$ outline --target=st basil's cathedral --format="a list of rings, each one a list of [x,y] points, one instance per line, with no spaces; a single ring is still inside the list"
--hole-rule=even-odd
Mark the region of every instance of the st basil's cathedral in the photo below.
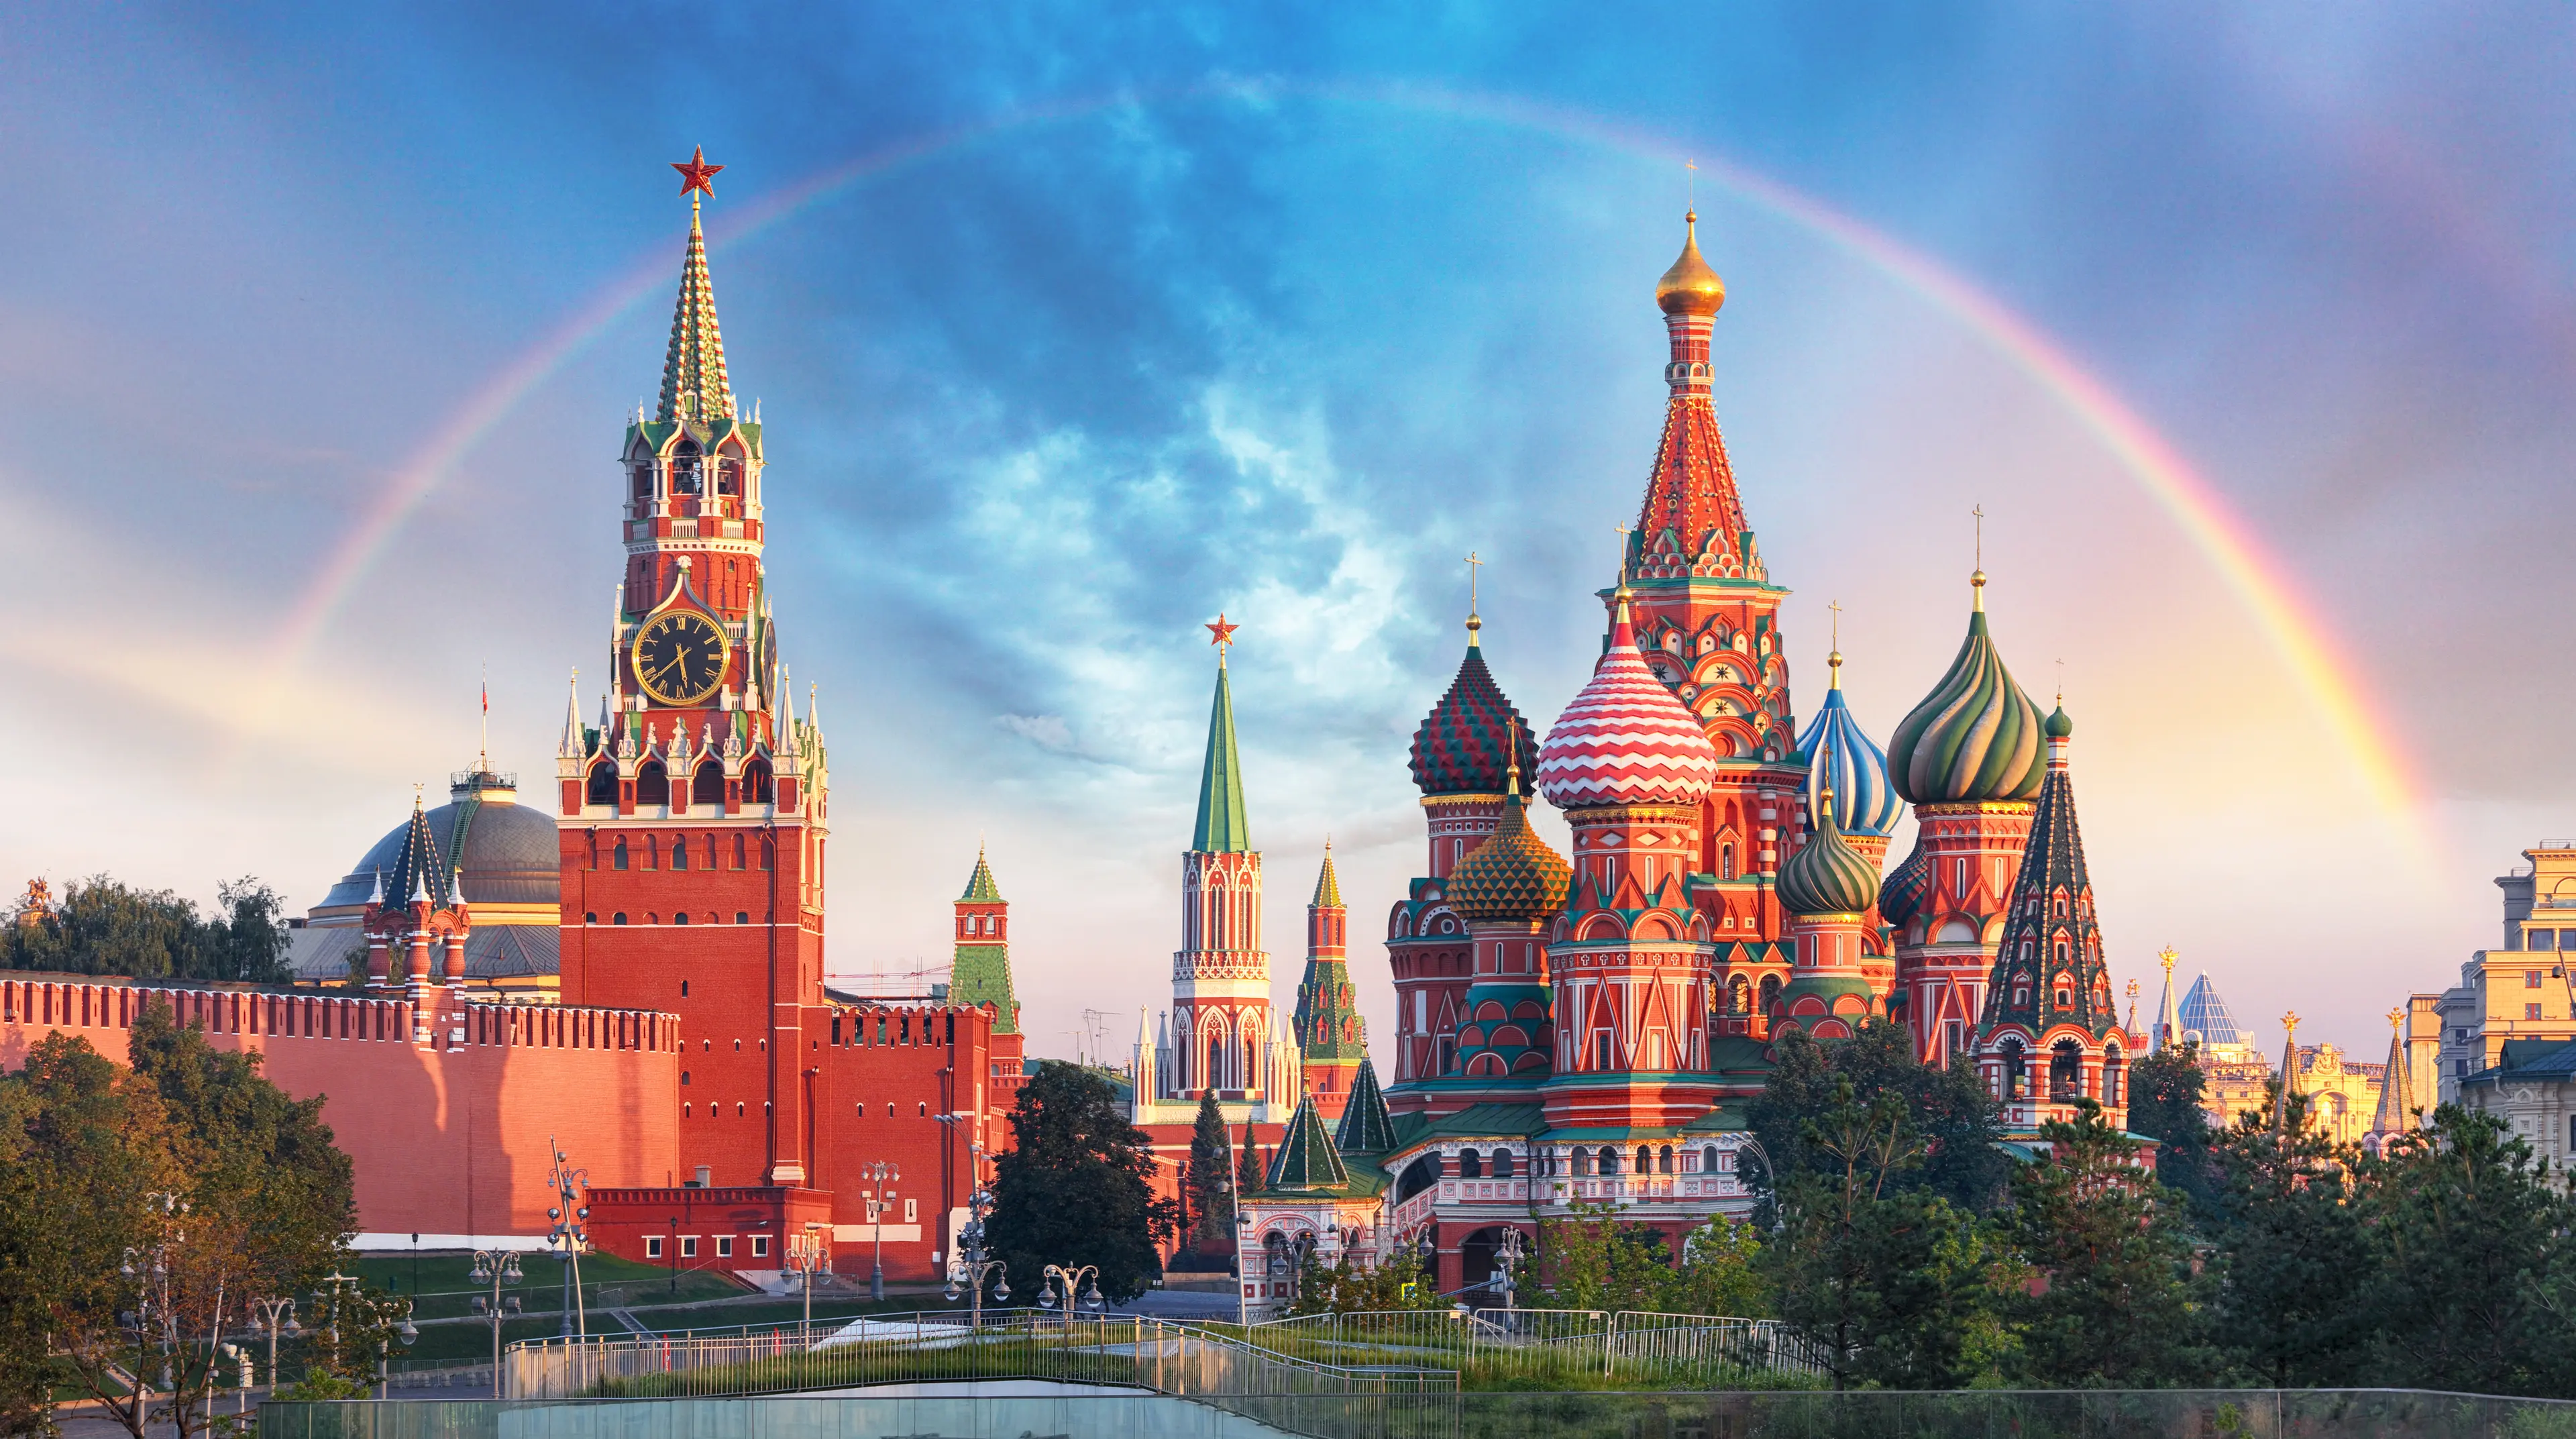
[[[1673,1240],[1752,1204],[1739,1175],[1747,1101],[1763,1088],[1783,1033],[1844,1038],[1873,1017],[1903,1024],[1927,1064],[1973,1064],[2024,1139],[2090,1100],[2124,1125],[2127,1061],[2142,1045],[2116,1017],[2071,788],[2069,717],[2042,712],[2012,678],[1989,630],[1983,570],[1973,575],[1966,637],[1946,673],[1879,748],[1844,699],[1837,649],[1823,702],[1798,730],[1778,613],[1789,592],[1768,573],[1723,443],[1712,397],[1711,336],[1726,290],[1697,247],[1693,214],[1680,255],[1655,288],[1669,343],[1667,411],[1638,517],[1604,606],[1607,632],[1593,673],[1540,739],[1492,677],[1473,612],[1458,673],[1417,731],[1410,762],[1426,818],[1427,870],[1390,909],[1386,939],[1397,1003],[1388,1080],[1364,1057],[1344,1094],[1310,1093],[1287,1118],[1257,1193],[1245,1196],[1244,1299],[1256,1312],[1278,1305],[1300,1256],[1374,1263],[1404,1251],[1429,1260],[1442,1293],[1474,1297],[1517,1231],[1532,1252],[1537,1223],[1576,1202],[1611,1203]],[[1571,829],[1571,854],[1559,855],[1526,821],[1532,794],[1557,808]],[[1882,878],[1890,836],[1909,803],[1918,822],[1914,849]],[[1158,1033],[1140,1066],[1169,1051]],[[1219,682],[1229,764],[1234,737]]]

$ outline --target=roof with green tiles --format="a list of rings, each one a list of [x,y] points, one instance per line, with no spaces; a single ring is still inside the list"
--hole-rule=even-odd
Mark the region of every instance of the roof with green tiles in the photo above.
[[[1202,853],[1247,853],[1251,846],[1227,667],[1221,653],[1213,700],[1197,818],[1192,849]]]
[[[1312,1093],[1304,1095],[1272,1157],[1263,1182],[1264,1193],[1345,1189],[1352,1177],[1323,1126]]]
[[[1394,1126],[1371,1060],[1364,1055],[1335,1136],[1336,1148],[1347,1154],[1362,1155],[1383,1154],[1396,1143]]]

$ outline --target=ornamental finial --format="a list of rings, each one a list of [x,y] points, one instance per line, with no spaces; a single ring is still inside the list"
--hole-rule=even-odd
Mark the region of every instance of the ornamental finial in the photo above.
[[[1983,590],[1987,578],[1982,568],[1982,523],[1985,516],[1980,502],[1972,511],[1975,523],[1975,567],[1971,577],[1974,610],[1978,612],[1983,612]]]
[[[1221,666],[1230,647],[1232,634],[1242,626],[1235,624],[1231,624],[1226,621],[1225,615],[1221,612],[1218,620],[1205,626],[1212,634],[1211,643],[1219,648]]]
[[[712,177],[727,167],[720,165],[711,165],[704,162],[702,146],[694,147],[692,159],[687,162],[672,162],[671,167],[680,173],[683,180],[682,196],[686,197],[694,193],[712,194]]]

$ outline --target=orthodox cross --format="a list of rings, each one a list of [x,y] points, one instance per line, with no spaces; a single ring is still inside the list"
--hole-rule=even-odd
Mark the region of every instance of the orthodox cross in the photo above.
[[[1687,179],[1689,207],[1695,213],[1695,182],[1697,167],[1695,160],[1685,159],[1685,168],[1688,173]]]
[[[1975,524],[1975,568],[1982,571],[1982,522],[1984,517],[1981,502],[1972,511]]]
[[[2062,709],[2063,695],[2063,683],[2065,662],[2061,657],[2054,661],[2057,671],[2056,699],[2058,704]]]
[[[1478,571],[1482,564],[1487,563],[1481,560],[1476,552],[1471,550],[1470,554],[1465,557],[1464,563],[1470,568],[1471,590],[1471,614],[1476,613],[1478,605]]]

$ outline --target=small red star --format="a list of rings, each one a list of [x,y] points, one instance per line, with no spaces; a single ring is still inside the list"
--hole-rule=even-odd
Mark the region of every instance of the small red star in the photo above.
[[[1204,626],[1212,632],[1212,643],[1222,648],[1230,645],[1232,634],[1242,626],[1227,623],[1222,612],[1217,622]]]
[[[679,172],[684,181],[682,193],[684,197],[693,192],[703,192],[712,196],[712,177],[726,167],[706,164],[703,158],[703,146],[694,148],[692,160],[688,162],[673,162],[672,167]]]

